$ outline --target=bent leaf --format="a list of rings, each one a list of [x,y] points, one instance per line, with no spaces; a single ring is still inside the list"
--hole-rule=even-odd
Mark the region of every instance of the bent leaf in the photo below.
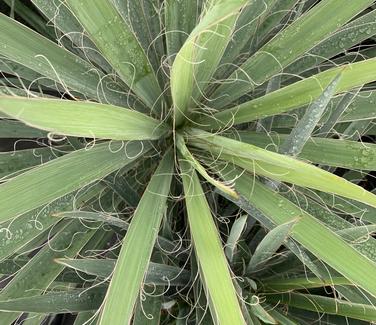
[[[291,183],[339,195],[365,203],[376,208],[376,195],[372,194],[361,187],[352,183],[341,177],[337,176],[317,167],[287,156],[268,151],[251,145],[195,129],[189,129],[187,132],[188,143],[208,152],[216,157],[235,164],[251,172],[277,180]]]

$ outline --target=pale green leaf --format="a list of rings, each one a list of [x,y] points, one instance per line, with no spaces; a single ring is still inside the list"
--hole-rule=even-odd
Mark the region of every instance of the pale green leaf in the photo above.
[[[144,283],[160,286],[168,285],[175,286],[184,286],[188,284],[190,280],[190,274],[186,271],[176,267],[157,263],[149,262],[149,265],[145,275]],[[56,262],[70,268],[103,278],[109,278],[113,272],[116,264],[116,260],[108,259],[58,259]]]
[[[105,300],[104,306],[100,316],[100,323],[117,325],[124,324],[128,324],[132,318],[134,307],[139,294],[152,252],[153,247],[157,237],[162,218],[166,208],[167,197],[169,193],[173,170],[173,159],[172,152],[170,149],[165,155],[149,183],[144,193],[133,217],[125,238],[123,244]],[[137,254],[135,254],[135,248],[137,248]]]
[[[352,303],[344,300],[336,299],[315,295],[307,295],[295,293],[291,293],[287,294],[283,294],[279,295],[267,296],[267,301],[277,303],[288,304],[289,306],[311,311],[329,314],[345,316],[351,318],[369,321],[374,321],[376,318],[376,310],[374,306],[370,305]]]
[[[125,23],[123,19],[112,2],[108,0],[85,0],[81,1],[71,0],[67,0],[66,3],[89,35],[91,39],[114,69],[128,86],[151,108],[158,102],[161,91],[152,68],[138,40],[129,26]]]
[[[360,187],[340,177],[323,170],[317,167],[288,156],[278,154],[244,143],[195,129],[191,129],[187,131],[188,143],[192,144],[197,147],[210,153],[216,157],[233,163],[251,172],[274,179],[279,181],[283,181],[339,195],[365,203],[376,208],[376,196]]]
[[[232,34],[240,8],[245,5],[246,0],[214,0],[209,3],[206,11],[199,22],[193,30],[178,53],[172,66],[171,73],[171,89],[174,106],[174,119],[177,126],[181,125],[185,121],[185,117],[189,114],[188,109],[195,101],[201,98],[203,93],[216,69],[224,52]]]
[[[123,144],[115,143],[116,144],[106,143],[98,144],[91,148],[82,149],[58,158],[24,173],[0,185],[0,199],[2,207],[2,212],[0,217],[0,221],[6,221],[41,206],[95,181],[128,164],[150,149],[150,144],[146,143],[131,142],[126,144],[125,149]]]
[[[122,93],[122,89],[112,81],[110,84],[108,80],[101,80],[105,76],[90,64],[84,60],[59,46],[51,41],[41,36],[28,28],[4,15],[0,13],[0,30],[8,32],[0,34],[0,54],[39,73],[44,76],[55,81],[63,86],[66,91],[73,90],[77,91],[87,97],[101,101],[119,105],[127,103],[127,95]]]
[[[328,70],[285,87],[281,89],[237,106],[209,116],[204,117],[198,120],[198,123],[202,125],[206,128],[217,128],[229,125],[243,123],[262,118],[286,112],[291,110],[308,104],[319,97],[324,89],[328,86],[335,76],[342,72],[341,79],[335,90],[335,94],[337,94],[376,80],[376,59],[372,58],[367,60],[338,67]]]
[[[136,111],[115,106],[95,103],[45,99],[27,99],[19,97],[17,98],[5,96],[0,97],[0,111],[33,127],[46,130],[56,134],[93,138],[120,140],[134,140],[157,139],[167,132],[167,128],[160,122],[150,117]]]
[[[343,0],[323,0],[289,26],[280,32],[278,37],[272,38],[267,44],[262,47],[233,73],[230,78],[233,82],[224,84],[218,88],[216,92],[212,95],[216,107],[222,107],[250,91],[257,85],[260,85],[282,70],[297,59],[308,50],[321,42],[323,38],[327,37],[335,32],[336,30],[371,4],[374,0],[368,0],[353,2],[351,6],[343,6]],[[333,12],[337,13],[334,20],[332,16]]]
[[[208,297],[210,310],[214,321],[223,324],[246,324],[241,311],[225,255],[218,235],[218,231],[212,217],[209,207],[197,176],[190,164],[179,158],[179,164],[181,169],[188,215],[188,221],[201,277]]]

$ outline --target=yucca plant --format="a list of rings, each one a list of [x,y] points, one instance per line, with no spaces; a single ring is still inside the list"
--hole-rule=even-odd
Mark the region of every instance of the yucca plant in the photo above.
[[[372,171],[376,170],[376,145],[371,143],[376,131],[373,121],[376,115],[376,61],[375,56],[376,12],[374,0],[39,0],[25,1],[3,0],[0,18],[0,138],[12,138],[14,148],[0,154],[0,273],[3,277],[0,299],[0,324],[52,324],[60,314],[73,314],[74,324],[230,324],[364,324],[376,321],[376,242],[372,235],[376,229],[376,195],[372,193]]]

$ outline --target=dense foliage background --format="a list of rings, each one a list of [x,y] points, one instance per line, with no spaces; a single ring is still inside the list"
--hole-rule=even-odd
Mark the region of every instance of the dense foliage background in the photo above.
[[[376,1],[302,0],[134,0],[32,0],[0,0],[0,275],[0,324],[190,324],[369,324],[376,321],[376,195],[376,125],[376,46]]]

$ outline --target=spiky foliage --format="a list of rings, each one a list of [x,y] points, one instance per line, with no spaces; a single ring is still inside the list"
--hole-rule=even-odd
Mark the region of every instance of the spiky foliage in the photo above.
[[[25,324],[43,324],[61,313],[77,314],[75,324],[314,324],[368,323],[376,319],[376,243],[372,235],[376,225],[376,196],[370,191],[370,171],[376,169],[376,146],[367,141],[374,134],[376,62],[375,57],[376,12],[374,0],[163,0],[45,0],[19,1],[3,0],[4,14],[0,14],[0,115],[0,138],[15,138],[14,149],[0,154],[0,272],[6,280],[0,293],[0,324],[6,325],[26,316]]]

